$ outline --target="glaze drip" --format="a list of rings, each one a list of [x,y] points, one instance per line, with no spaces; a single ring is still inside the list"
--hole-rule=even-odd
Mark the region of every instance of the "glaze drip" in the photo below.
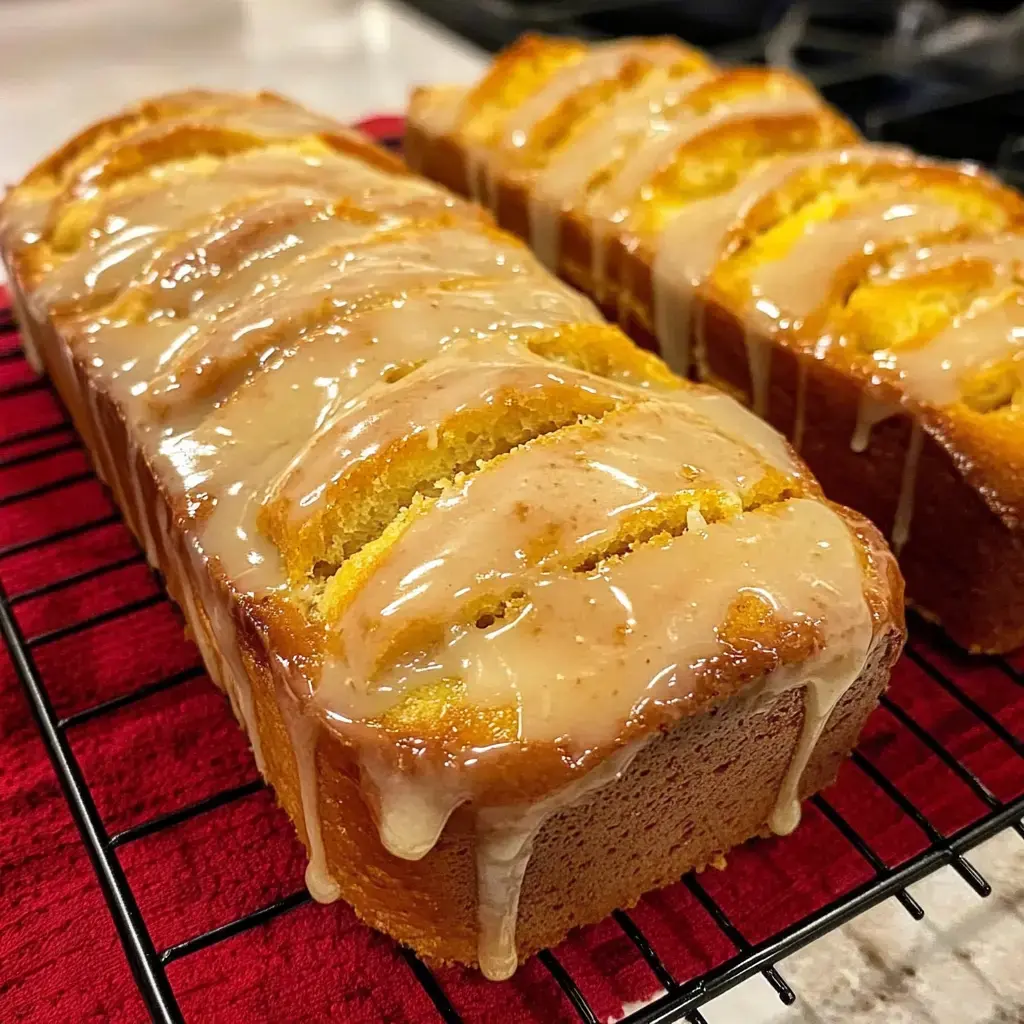
[[[535,837],[547,821],[560,811],[579,802],[622,777],[641,748],[642,742],[635,742],[615,751],[598,767],[563,789],[528,807],[488,808],[478,815],[477,826],[478,841],[476,867],[478,879],[480,940],[478,954],[481,971],[488,979],[498,981],[510,978],[519,965],[515,937],[519,900]]]

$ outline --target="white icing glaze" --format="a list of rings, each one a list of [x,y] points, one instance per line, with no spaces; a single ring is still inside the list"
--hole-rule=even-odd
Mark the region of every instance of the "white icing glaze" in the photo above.
[[[913,513],[918,467],[924,439],[924,433],[920,423],[913,421],[902,473],[897,507],[894,519],[891,539],[894,551],[899,555],[909,538]]]
[[[479,928],[478,955],[481,972],[489,979],[497,981],[509,978],[517,969],[516,930],[518,909],[523,882],[536,836],[551,817],[621,778],[643,745],[639,742],[622,747],[590,772],[547,797],[525,807],[489,808],[478,812],[476,859]]]
[[[898,373],[908,394],[921,401],[944,406],[959,398],[961,381],[970,373],[994,362],[1024,359],[1024,292],[1006,293],[1005,285],[982,296],[934,337],[920,345],[899,350],[879,352],[876,357]]]
[[[791,437],[792,446],[798,453],[802,450],[806,423],[806,405],[809,365],[807,358],[797,356],[797,374],[794,421]]]
[[[496,149],[514,152],[527,145],[531,135],[540,122],[574,94],[596,82],[615,78],[629,60],[641,57],[647,60],[670,62],[678,60],[680,53],[678,46],[653,44],[643,40],[626,39],[619,41],[594,45],[584,57],[559,69],[537,91],[530,95],[506,118]]]
[[[32,369],[38,374],[44,374],[44,367],[32,331],[29,327],[31,322],[21,296],[21,289],[13,288],[9,292],[16,319],[21,328],[19,335],[19,340],[27,361]],[[11,265],[5,260],[6,277],[8,281],[14,280],[14,274]]]
[[[827,300],[839,269],[854,257],[867,253],[886,243],[908,240],[930,232],[941,233],[949,231],[964,219],[965,213],[955,205],[927,195],[908,195],[899,182],[881,190],[883,194],[853,205],[838,216],[810,224],[783,256],[757,265],[750,278],[750,306],[748,315],[762,330],[793,329]]]
[[[419,686],[454,678],[464,681],[467,704],[484,708],[519,707],[519,739],[542,742],[566,737],[576,750],[611,740],[621,724],[649,701],[672,701],[693,692],[703,662],[719,649],[719,629],[739,593],[762,593],[780,616],[842,621],[854,615],[870,618],[860,587],[861,571],[847,526],[818,502],[800,500],[715,523],[708,529],[637,547],[628,556],[588,572],[574,571],[572,558],[541,562],[534,571],[516,573],[497,594],[511,586],[523,595],[504,618],[484,626],[459,621],[459,590],[473,581],[443,567],[478,564],[481,542],[493,549],[496,534],[487,524],[501,519],[508,505],[482,502],[472,535],[453,534],[473,490],[449,504],[443,499],[401,536],[380,577],[342,613],[337,627],[345,642],[345,655],[326,664],[315,701],[343,721],[373,717]],[[416,612],[438,602],[445,611],[426,620],[452,623],[426,651],[381,655],[403,641],[403,624],[423,619]],[[502,580],[502,556],[496,555],[495,584]],[[850,638],[840,632],[839,646],[845,648]],[[741,562],[734,561],[737,548],[747,553]],[[808,536],[819,537],[818,545],[807,547]],[[428,581],[438,575],[437,596]],[[399,577],[403,563],[416,566]],[[371,609],[378,609],[374,620],[365,620]]]
[[[655,329],[664,357],[679,373],[686,373],[691,362],[690,343],[698,307],[697,290],[710,274],[718,258],[730,226],[740,223],[752,205],[784,181],[788,175],[816,160],[826,160],[826,155],[815,153],[780,159],[754,171],[728,192],[689,203],[665,227],[657,239],[652,271]]]
[[[538,392],[570,381],[607,396],[610,403],[625,398],[623,390],[604,380],[554,367],[545,360],[525,358],[503,360],[490,348],[485,356],[480,346],[471,344],[446,353],[391,385],[380,385],[367,391],[361,400],[326,421],[300,451],[269,492],[267,501],[287,501],[295,519],[304,519],[318,512],[333,497],[334,489],[365,461],[368,452],[399,452],[419,435],[433,436],[436,448],[437,429],[468,407],[497,405],[506,395]]]
[[[757,326],[747,323],[744,332],[744,343],[746,349],[751,391],[751,407],[756,416],[767,418],[771,375],[773,348],[770,340],[763,336]]]
[[[797,684],[804,689],[803,720],[799,736],[768,824],[776,834],[789,834],[800,822],[800,785],[805,770],[836,706],[864,670],[864,652],[870,644],[872,625],[869,615],[850,621],[851,643],[847,649],[839,648],[821,657],[816,664],[802,666],[794,673],[784,669],[766,683],[768,690],[786,690]]]
[[[129,441],[128,456],[126,470],[136,513],[135,519],[137,524],[139,537],[148,561],[152,565],[158,565],[158,549],[149,524],[143,492],[138,470],[138,453]]]
[[[98,225],[91,228],[82,247],[50,273],[33,298],[43,310],[58,303],[65,306],[87,298],[92,304],[117,294],[134,281],[157,279],[161,260],[177,259],[173,277],[160,285],[179,296],[206,273],[216,273],[217,258],[239,234],[259,225],[262,219],[275,221],[282,230],[280,239],[266,238],[285,252],[297,241],[288,237],[289,221],[310,220],[344,199],[356,199],[366,206],[380,205],[399,194],[409,197],[410,191],[395,192],[394,178],[367,166],[351,175],[352,160],[327,155],[299,160],[271,148],[230,157],[202,174],[183,170],[161,176],[162,190],[130,193],[105,203]],[[210,230],[206,239],[193,233],[190,246],[176,248],[176,232],[200,209]],[[411,193],[425,198],[438,195],[429,187]],[[240,195],[250,199],[241,210],[237,205]],[[221,210],[220,218],[208,217]]]
[[[340,897],[340,888],[330,874],[323,842],[318,773],[316,762],[316,749],[319,732],[323,727],[320,721],[305,710],[288,679],[290,672],[288,667],[279,664],[277,674],[278,705],[291,742],[294,757],[309,858],[305,874],[305,882],[312,898],[321,903],[332,903]]]
[[[725,100],[713,106],[707,113],[678,116],[672,123],[656,122],[651,131],[610,179],[587,197],[583,210],[592,220],[607,221],[621,220],[623,208],[638,196],[642,187],[653,178],[658,171],[669,164],[683,147],[705,133],[728,122],[747,119],[760,115],[783,116],[811,111],[820,107],[820,99],[803,89],[779,94],[747,96]]]
[[[710,419],[721,433],[755,449],[771,465],[789,475],[799,475],[802,471],[784,438],[773,428],[742,405],[719,391],[709,388],[701,388],[678,393],[678,399]]]
[[[370,795],[375,808],[379,834],[382,844],[389,853],[404,860],[419,861],[434,848],[453,812],[469,795],[455,774],[433,772],[425,776],[416,770],[397,771],[378,755],[368,752],[360,758],[360,769],[371,782]]]
[[[692,304],[692,318],[694,342],[693,349],[693,370],[698,381],[709,381],[713,378],[708,357],[706,309],[698,292]]]
[[[652,270],[654,327],[661,354],[668,364],[680,375],[689,376],[692,360],[691,339],[696,310],[699,305],[695,289],[679,281],[672,269],[667,267],[664,262],[656,259]]]
[[[197,545],[193,545],[189,551],[193,565],[191,579],[198,581],[198,589],[213,636],[215,648],[220,654],[221,672],[227,687],[233,693],[237,716],[242,723],[248,736],[260,774],[265,773],[265,765],[249,675],[242,660],[238,639],[238,628],[232,618],[229,605],[214,590],[209,571],[204,565]]]
[[[670,124],[654,122],[652,131],[604,184],[587,196],[581,208],[591,228],[593,252],[593,270],[595,286],[600,294],[604,285],[604,265],[608,239],[627,218],[631,208],[643,189],[661,169],[671,164],[685,147],[704,134],[731,121],[741,121],[758,116],[783,116],[810,111],[820,106],[820,100],[803,90],[790,93],[736,98],[719,103],[706,113],[687,117],[679,116]]]
[[[560,216],[584,200],[588,185],[605,167],[622,163],[633,150],[641,145],[661,115],[674,106],[688,93],[711,78],[711,71],[697,71],[678,78],[656,72],[641,80],[637,87],[622,94],[587,127],[556,152],[531,184],[529,204],[531,246],[548,268],[556,269],[559,264]]]
[[[692,531],[702,531],[708,529],[708,524],[698,507],[693,506],[687,510],[686,522],[687,530]]]
[[[529,199],[530,237],[531,248],[543,265],[556,274],[560,266],[562,218],[562,206],[553,207],[535,191],[531,191]]]
[[[753,170],[728,191],[688,203],[666,225],[657,238],[652,268],[654,317],[657,336],[666,360],[680,373],[685,373],[690,366],[690,340],[698,309],[698,290],[712,272],[731,228],[741,225],[756,204],[796,173],[816,166],[839,165],[861,159],[898,157],[902,151],[880,146],[859,146],[831,151],[815,151],[776,158]]]
[[[416,126],[430,136],[442,137],[455,130],[469,90],[464,86],[436,86],[416,92],[412,98],[408,117]]]
[[[266,768],[255,710],[250,679],[241,658],[236,627],[222,596],[217,593],[199,546],[185,537],[181,543],[187,547],[183,555],[174,539],[165,504],[158,501],[156,511],[163,536],[171,539],[163,546],[172,563],[174,577],[182,581],[180,587],[185,605],[186,618],[213,679],[228,696],[237,719],[242,723],[249,741],[258,770],[264,775]]]
[[[209,578],[209,571],[197,547],[193,544],[186,554],[182,555],[181,546],[190,542],[172,526],[166,503],[158,501],[155,508],[155,519],[158,529],[158,549],[161,561],[154,563],[177,583],[177,596],[183,604],[183,611],[193,639],[199,649],[212,680],[228,697],[236,717],[244,727],[259,771],[265,775],[265,763],[255,712],[249,676],[241,660],[236,631],[222,597],[217,594]]]
[[[120,506],[128,505],[126,516],[130,524],[134,524],[136,506],[126,502],[126,496],[120,493],[119,477],[114,471],[114,460],[105,431],[102,427],[99,411],[98,396],[95,387],[88,386],[84,388],[85,406],[93,435],[99,449],[92,454],[100,478],[112,490]],[[69,358],[67,372],[74,372]],[[136,528],[134,531],[138,537],[139,533]]]
[[[189,494],[216,494],[216,506],[201,526],[202,543],[216,551],[238,587],[254,594],[280,586],[282,572],[276,550],[261,534],[255,519],[271,483],[309,442],[311,433],[335,418],[392,369],[430,359],[450,347],[482,342],[504,329],[527,330],[541,322],[555,324],[597,316],[588,303],[550,281],[525,290],[518,281],[488,283],[483,279],[472,288],[457,293],[433,287],[360,315],[348,330],[310,338],[275,364],[264,364],[262,375],[240,389],[195,429],[163,440],[161,451],[172,460]],[[264,415],[268,406],[278,410],[273,419]]]
[[[850,443],[850,447],[853,452],[862,453],[866,451],[870,443],[871,433],[876,425],[900,413],[900,406],[890,401],[878,399],[869,390],[864,390],[859,398],[857,417]]]
[[[1024,235],[1006,235],[995,238],[981,238],[927,246],[919,249],[883,268],[875,270],[872,275],[873,279],[901,280],[913,277],[921,273],[976,260],[990,263],[998,278],[1007,278],[1019,272],[1024,259]]]

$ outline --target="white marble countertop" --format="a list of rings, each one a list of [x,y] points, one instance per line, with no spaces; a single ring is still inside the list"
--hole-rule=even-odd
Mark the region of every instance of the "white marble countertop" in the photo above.
[[[401,113],[409,91],[417,83],[471,81],[487,60],[471,46],[387,0],[0,0],[0,182],[14,181],[38,159],[88,122],[148,94],[190,86],[275,89],[349,121],[374,113]],[[756,976],[701,1009],[709,1024],[1010,1024],[1024,1023],[1024,843],[1007,831],[970,855],[993,885],[993,896],[982,901],[948,868],[911,887],[928,917],[916,924],[891,900],[778,965],[799,998],[795,1007],[782,1006],[764,980]]]
[[[982,900],[949,867],[940,870],[908,888],[927,914],[923,921],[915,923],[893,898],[883,903],[776,965],[798,997],[794,1006],[784,1007],[766,981],[757,975],[701,1008],[707,1024],[1022,1024],[1024,1020],[1024,841],[1007,829],[972,851],[967,857],[992,885],[992,895]]]
[[[434,81],[471,81],[486,63],[486,56],[441,28],[389,0],[30,0],[0,0],[0,183],[15,181],[38,159],[88,123],[148,94],[194,86],[277,90],[323,111],[351,121],[375,113],[401,113],[413,86]]]

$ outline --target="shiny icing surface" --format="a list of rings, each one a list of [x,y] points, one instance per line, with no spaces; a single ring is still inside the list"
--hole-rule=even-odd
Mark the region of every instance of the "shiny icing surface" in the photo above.
[[[626,40],[595,45],[583,59],[560,69],[537,91],[525,99],[511,114],[503,125],[497,145],[499,149],[516,150],[527,145],[538,124],[550,115],[575,94],[593,84],[619,76],[629,62],[639,59],[664,67],[680,60],[680,47],[671,42]]]
[[[94,302],[119,293],[134,282],[163,288],[166,300],[199,286],[199,279],[219,264],[218,253],[237,244],[240,231],[253,233],[265,224],[275,224],[280,234],[264,234],[265,253],[299,244],[301,236],[291,239],[292,230],[306,221],[327,220],[339,205],[359,199],[359,210],[408,201],[416,194],[414,182],[396,191],[393,178],[368,167],[349,173],[351,163],[328,150],[303,156],[280,146],[238,154],[206,167],[189,162],[153,175],[163,187],[98,199],[84,243],[49,275],[35,296],[45,307],[89,298]],[[202,218],[195,227],[206,230],[206,236],[187,233],[196,210],[216,210],[221,215],[215,219]],[[237,196],[246,197],[237,213],[233,207]],[[438,197],[423,188],[423,198]],[[400,206],[393,214],[397,222],[401,217]]]
[[[624,431],[567,476],[561,471],[573,452],[536,449],[537,461],[559,484],[551,489],[566,496],[560,514],[531,505],[531,487],[481,473],[479,489],[468,485],[445,495],[409,529],[385,566],[335,625],[344,641],[345,658],[329,662],[315,699],[339,715],[363,719],[393,700],[393,692],[456,677],[465,681],[467,698],[481,707],[516,707],[518,737],[525,741],[568,741],[583,748],[607,741],[606,723],[638,714],[647,705],[690,699],[708,662],[723,653],[722,640],[733,606],[742,595],[753,595],[784,623],[823,625],[825,646],[853,644],[863,654],[871,640],[871,617],[860,594],[861,568],[846,525],[818,501],[792,500],[771,511],[742,513],[722,522],[683,528],[588,569],[595,544],[614,532],[630,501],[648,501],[674,472],[671,465],[636,467],[638,485],[624,490],[630,435]],[[425,653],[404,639],[423,620],[453,623]],[[524,546],[537,541],[539,520],[549,552],[529,573],[523,573]],[[496,608],[503,597],[510,606],[496,615],[460,621],[460,607]],[[486,578],[479,579],[480,548],[489,543],[492,553]],[[498,541],[495,526],[507,523],[507,532]],[[595,489],[575,498],[577,484]],[[610,514],[596,510],[615,502]],[[846,683],[860,674],[862,660]]]
[[[981,264],[987,269],[986,279],[963,310],[954,315],[948,323],[906,347],[877,349],[872,355],[876,363],[886,371],[897,375],[908,393],[919,401],[942,406],[957,401],[965,376],[985,366],[1004,361],[1013,362],[1018,379],[1024,384],[1024,294],[1020,275],[1024,264],[1024,236],[1011,235],[999,238],[978,240],[963,245],[937,244],[910,254],[876,276],[874,283],[927,281],[934,272],[967,264]]]
[[[889,365],[898,372],[909,392],[924,401],[942,405],[955,400],[959,393],[959,382],[969,371],[992,361],[1007,357],[1020,364],[1024,342],[1024,295],[1018,291],[1006,296],[987,296],[973,303],[970,309],[931,339],[927,345],[892,355]]]
[[[955,206],[927,197],[907,197],[897,185],[889,195],[871,199],[863,204],[853,204],[834,218],[811,225],[782,258],[763,263],[754,270],[749,281],[752,316],[762,317],[772,325],[797,326],[811,313],[828,300],[834,280],[842,267],[852,259],[887,243],[912,240],[916,236],[948,232],[963,220],[963,214]]]
[[[201,95],[153,103],[83,142],[6,203],[1,229],[37,277],[30,293],[36,317],[53,319],[95,394],[115,403],[131,428],[127,471],[102,449],[97,455],[150,554],[202,584],[181,596],[194,631],[259,752],[259,731],[229,598],[270,638],[266,658],[293,749],[310,861],[306,881],[317,900],[338,898],[321,835],[316,750],[324,727],[355,750],[385,850],[413,860],[428,855],[454,808],[467,801],[477,807],[480,964],[489,977],[505,977],[515,968],[515,912],[532,840],[550,814],[619,777],[651,728],[759,681],[766,694],[797,687],[807,693],[804,719],[772,824],[784,832],[796,824],[799,779],[837,701],[860,675],[888,606],[885,552],[858,539],[845,518],[824,502],[781,438],[730,399],[698,388],[666,385],[586,301],[550,276],[526,248],[438,188],[354,156],[329,126],[282,103]],[[527,804],[487,776],[492,761],[540,746],[556,749],[566,771]],[[554,80],[512,129],[511,142],[590,75],[616,69],[625,55],[612,47]],[[413,713],[423,692],[449,692],[477,725],[431,741],[437,718]],[[142,465],[150,466],[173,511],[145,508]],[[103,437],[96,403],[89,410],[92,433]],[[429,756],[403,762],[409,743]]]
[[[761,115],[785,116],[810,111],[821,105],[814,95],[801,90],[791,92],[738,97],[715,104],[706,112],[677,117],[670,123],[654,125],[652,131],[602,186],[590,193],[583,206],[584,216],[600,220],[624,221],[628,217],[631,206],[642,198],[645,185],[660,171],[673,162],[689,143],[729,122]]]
[[[691,362],[691,342],[700,288],[705,284],[725,250],[731,233],[740,229],[754,208],[793,175],[815,167],[844,164],[859,160],[900,158],[900,150],[878,146],[859,146],[833,151],[815,151],[769,160],[743,178],[731,190],[689,203],[685,215],[672,219],[659,237],[652,267],[655,329],[669,363],[681,369],[689,369]]]
[[[608,164],[622,166],[633,152],[643,148],[648,139],[665,130],[681,101],[696,88],[710,79],[710,72],[695,71],[677,78],[652,75],[636,89],[623,93],[607,112],[555,154],[537,174],[530,194],[531,246],[545,264],[556,270],[559,244],[558,217],[563,211],[573,208],[600,170]]]

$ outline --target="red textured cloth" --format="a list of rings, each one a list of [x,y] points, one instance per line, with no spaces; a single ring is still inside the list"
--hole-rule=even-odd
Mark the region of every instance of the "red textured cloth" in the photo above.
[[[88,463],[50,389],[33,381],[9,334],[0,339],[0,578],[29,640],[110,611],[106,620],[34,645],[34,657],[58,714],[66,715],[198,666],[198,657],[122,524],[106,521],[114,510],[107,492],[88,472]],[[102,896],[8,657],[0,653],[0,1014],[2,1022],[140,1021],[146,1016]],[[171,964],[167,974],[187,1020],[199,1022],[422,1022],[438,1020],[437,1012],[395,944],[360,924],[347,906],[306,905]],[[268,790],[261,791],[119,848],[119,856],[156,947],[162,949],[253,911],[301,888],[304,853]],[[224,700],[200,672],[187,681],[70,729],[68,735],[109,834],[256,778],[251,756]],[[962,659],[921,634],[897,669],[890,697],[1006,801],[1024,792],[1024,761],[941,685],[937,673],[950,678],[1017,737],[1024,731],[1023,660]],[[754,842],[731,854],[727,870],[704,872],[700,880],[750,943],[760,941],[872,877],[872,868],[817,807],[811,806],[792,837]],[[984,814],[986,805],[889,710],[878,710],[859,748],[946,834]],[[649,997],[659,989],[657,980],[619,924],[610,920],[573,935],[554,952],[601,1020],[620,1015],[624,1004]],[[729,958],[736,950],[689,890],[681,884],[645,897],[631,915],[677,980],[692,979]],[[569,1022],[579,1019],[546,967],[536,957],[509,982],[490,984],[468,970],[449,968],[435,972],[444,991],[466,1021]],[[925,848],[925,834],[853,763],[826,798],[890,866]],[[17,548],[93,520],[100,524],[73,537]],[[18,596],[83,572],[81,581],[26,600]]]

